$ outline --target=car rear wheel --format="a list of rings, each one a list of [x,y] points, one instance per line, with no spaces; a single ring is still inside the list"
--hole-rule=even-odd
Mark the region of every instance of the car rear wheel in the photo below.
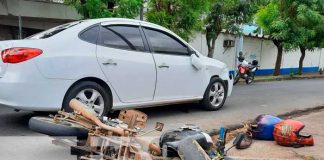
[[[227,97],[227,88],[224,81],[222,79],[215,77],[216,78],[212,78],[205,92],[203,101],[202,102],[204,108],[208,110],[214,111],[218,110],[223,107]]]
[[[69,103],[72,99],[76,99],[83,103],[90,108],[91,108],[96,112],[98,116],[106,116],[111,109],[112,107],[112,99],[110,94],[100,85],[94,82],[88,81],[83,81],[71,87],[71,88],[67,93],[64,99],[63,104],[63,109],[68,112],[72,112],[73,110],[69,107]]]

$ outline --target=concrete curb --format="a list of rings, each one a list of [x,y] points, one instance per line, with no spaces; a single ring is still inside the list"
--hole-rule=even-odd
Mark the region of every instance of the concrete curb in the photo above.
[[[317,107],[308,108],[304,109],[296,110],[277,115],[276,116],[283,119],[297,117],[314,112],[324,109],[324,106],[319,106]],[[250,124],[252,123],[254,119],[250,119],[242,123],[238,124],[233,124],[225,126],[223,127],[226,128],[230,131],[232,131],[243,128],[246,124]],[[207,132],[209,135],[214,136],[219,134],[219,129],[214,129],[212,130]]]
[[[324,78],[324,75],[315,75],[313,76],[303,76],[287,77],[289,76],[285,77],[277,77],[266,79],[267,78],[263,79],[255,79],[254,82],[265,82],[276,81],[291,80],[298,80],[311,79],[315,79]]]

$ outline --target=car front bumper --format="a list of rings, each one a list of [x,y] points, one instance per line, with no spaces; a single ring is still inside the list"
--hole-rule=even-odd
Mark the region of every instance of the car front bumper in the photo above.
[[[227,95],[228,97],[231,96],[232,91],[233,87],[234,75],[230,74],[228,70],[229,69],[224,69],[221,75],[220,74],[220,78],[227,82]]]

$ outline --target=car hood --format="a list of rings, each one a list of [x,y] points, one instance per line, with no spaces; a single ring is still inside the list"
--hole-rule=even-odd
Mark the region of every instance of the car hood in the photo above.
[[[205,56],[201,56],[201,58],[204,63],[207,67],[215,67],[221,69],[226,69],[227,67],[228,66],[224,63],[216,59],[210,58]]]

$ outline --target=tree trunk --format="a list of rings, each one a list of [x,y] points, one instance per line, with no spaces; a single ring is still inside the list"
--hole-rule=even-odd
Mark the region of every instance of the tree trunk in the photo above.
[[[305,57],[305,53],[306,51],[305,47],[301,46],[300,45],[301,56],[299,61],[299,65],[298,74],[301,75],[302,73],[303,66],[303,62]]]
[[[210,58],[213,58],[215,47],[215,45],[217,38],[221,31],[221,29],[217,29],[217,27],[215,31],[211,26],[207,26],[209,27],[206,27],[206,39],[208,50],[208,55],[206,55]]]
[[[210,58],[213,58],[214,57],[215,45],[214,43],[212,46],[208,47],[208,55],[206,55]]]
[[[208,45],[208,55],[207,56],[211,58],[213,58],[215,46],[216,39],[212,39],[212,44],[210,45]]]
[[[283,49],[282,42],[281,42],[277,40],[273,40],[273,41],[277,48],[278,52],[277,51],[277,56],[276,60],[274,74],[272,75],[276,76],[280,75],[280,71],[282,59]]]

